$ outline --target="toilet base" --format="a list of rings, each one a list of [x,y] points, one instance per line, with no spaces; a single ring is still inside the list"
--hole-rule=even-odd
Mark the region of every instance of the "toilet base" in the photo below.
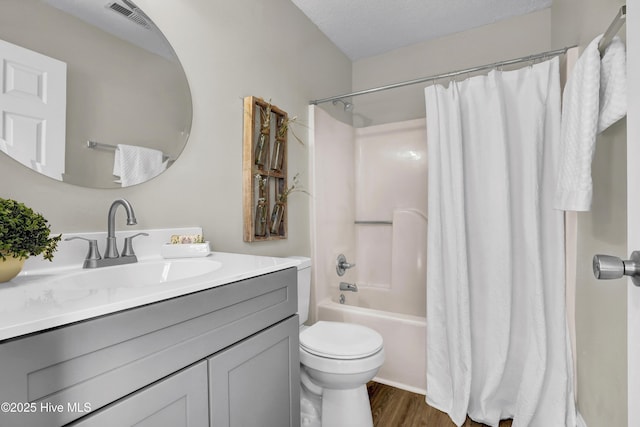
[[[321,395],[316,393],[321,393],[321,389],[314,387],[312,383],[310,383],[305,372],[301,368],[301,376],[302,382],[300,390],[301,423],[301,427],[322,427],[321,420],[321,407],[322,409]],[[308,390],[307,386],[311,386],[312,390]]]
[[[322,427],[372,427],[373,423],[369,399],[366,384],[353,389],[323,389],[322,400]]]

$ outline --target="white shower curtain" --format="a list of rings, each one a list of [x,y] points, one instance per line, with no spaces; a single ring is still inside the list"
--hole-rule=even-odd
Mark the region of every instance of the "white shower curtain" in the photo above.
[[[427,403],[449,414],[459,427],[468,415],[475,420],[496,427],[500,419],[514,418],[513,426],[574,427],[576,422],[565,311],[563,215],[552,206],[560,128],[560,96],[558,58],[514,71],[496,71],[444,87],[439,85],[425,88],[429,161],[427,285]]]

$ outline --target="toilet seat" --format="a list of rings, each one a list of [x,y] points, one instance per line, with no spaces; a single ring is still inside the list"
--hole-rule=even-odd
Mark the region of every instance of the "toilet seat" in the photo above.
[[[311,354],[321,357],[333,359],[348,360],[365,358],[379,352],[383,346],[383,340],[380,334],[369,328],[360,325],[340,322],[318,321],[318,322],[302,331],[299,336],[301,348]]]
[[[300,362],[304,369],[318,371],[330,375],[347,376],[358,375],[372,370],[376,371],[381,367],[384,362],[385,357],[385,353],[383,348],[377,352],[369,356],[357,359],[339,359],[326,357],[313,354],[307,351],[303,348],[299,346],[299,352]]]

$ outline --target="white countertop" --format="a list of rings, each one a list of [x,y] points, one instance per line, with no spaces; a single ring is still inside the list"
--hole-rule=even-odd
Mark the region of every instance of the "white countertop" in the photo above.
[[[52,270],[38,269],[20,275],[8,283],[0,284],[0,341],[87,319],[212,288],[218,286],[296,266],[299,262],[295,259],[213,252],[206,258],[221,263],[221,267],[210,273],[176,281],[136,287],[124,287],[112,286],[106,287],[52,286],[50,282],[64,274],[72,274],[83,270],[77,265]],[[140,263],[158,261],[160,257],[145,257]]]

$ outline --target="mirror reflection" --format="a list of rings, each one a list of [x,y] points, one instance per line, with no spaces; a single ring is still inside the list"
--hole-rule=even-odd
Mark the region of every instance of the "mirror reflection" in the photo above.
[[[160,173],[179,156],[188,138],[192,120],[192,106],[190,90],[183,70],[172,48],[153,22],[133,3],[128,0],[1,0],[0,5],[0,79],[3,89],[0,93],[0,150],[31,169],[55,179],[77,185],[94,188],[117,188],[143,182]]]

